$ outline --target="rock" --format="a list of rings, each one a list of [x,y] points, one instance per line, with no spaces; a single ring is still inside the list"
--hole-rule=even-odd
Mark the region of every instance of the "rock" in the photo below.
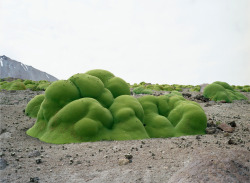
[[[37,150],[34,151],[30,153],[29,154],[28,156],[29,158],[34,157],[40,156],[42,154]]]
[[[39,178],[37,177],[31,177],[30,180],[30,182],[38,183],[39,182]]]
[[[197,135],[196,138],[198,140],[202,139],[201,138],[201,135]]]
[[[8,165],[6,160],[2,158],[0,158],[0,170],[1,170],[5,169],[7,165]]]
[[[0,135],[0,140],[3,139],[7,139],[11,138],[11,133],[9,132],[5,132]]]
[[[11,156],[15,156],[15,152],[11,152]]]
[[[229,125],[232,127],[236,127],[236,125],[235,121],[231,121],[233,122],[229,122]]]
[[[206,98],[202,95],[199,94],[194,97],[197,101],[198,100],[205,102],[208,102],[209,100],[210,99]]]
[[[237,145],[237,143],[235,139],[229,139],[228,144],[231,145]]]
[[[210,104],[208,103],[203,106],[205,107],[213,106]]]
[[[36,163],[38,164],[42,163],[42,162],[41,158],[37,158],[39,159],[36,159]]]
[[[126,154],[125,157],[125,158],[130,160],[131,159],[134,157],[130,154]]]
[[[183,97],[191,98],[189,97],[193,96],[189,93],[182,93]]]
[[[206,129],[206,134],[212,134],[216,133],[217,129],[216,127],[209,127],[207,128]]]
[[[119,159],[118,165],[119,163],[120,166],[125,165],[126,165],[131,162],[130,161],[129,159]]]
[[[234,130],[234,128],[230,126],[225,123],[220,123],[218,126],[218,128],[226,132],[232,133]]]

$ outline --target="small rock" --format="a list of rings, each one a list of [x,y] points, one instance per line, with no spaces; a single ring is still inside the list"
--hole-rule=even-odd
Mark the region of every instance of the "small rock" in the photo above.
[[[183,97],[188,97],[189,99],[192,95],[189,93],[182,93]]]
[[[31,177],[30,180],[30,182],[38,183],[39,182],[39,178],[37,177]]]
[[[74,160],[73,162],[73,158],[70,158],[70,164],[73,164]]]
[[[34,157],[40,156],[42,154],[37,150],[34,151],[30,153],[29,154],[28,156],[29,158]]]
[[[228,144],[231,145],[237,145],[237,142],[233,139],[229,139]]]
[[[1,170],[5,169],[7,165],[7,161],[5,159],[1,158],[0,159],[0,170]]]
[[[216,132],[216,128],[214,127],[208,127],[210,128],[206,128],[206,134],[215,134]]]
[[[42,161],[39,157],[37,160],[36,158],[36,163],[38,164],[42,163]]]
[[[13,152],[12,151],[11,156],[15,156],[15,152]]]
[[[129,159],[119,159],[118,165],[119,163],[120,167],[122,165],[126,165],[131,162],[130,161]]]
[[[234,130],[234,128],[230,126],[225,123],[220,123],[218,126],[218,128],[226,132],[232,133]]]
[[[213,106],[210,104],[208,103],[203,106],[205,107]]]
[[[197,140],[201,139],[201,137],[202,136],[198,135],[196,137]]]
[[[0,157],[2,157],[6,155],[2,152],[0,152]]]
[[[229,125],[232,127],[236,127],[236,125],[235,121],[231,121],[233,122],[229,122]]]
[[[130,154],[126,154],[125,157],[125,158],[130,160],[131,159],[134,157]]]
[[[210,99],[206,98],[202,95],[199,94],[194,97],[197,101],[198,100],[205,102],[208,102],[209,100]]]

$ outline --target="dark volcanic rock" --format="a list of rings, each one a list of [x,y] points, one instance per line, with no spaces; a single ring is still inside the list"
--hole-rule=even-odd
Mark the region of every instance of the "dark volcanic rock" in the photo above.
[[[1,170],[5,169],[7,165],[7,161],[5,159],[1,158],[0,159],[0,170]]]
[[[4,56],[0,56],[0,78],[6,78],[10,77],[14,78],[27,79],[35,81],[44,80],[50,81],[54,81],[58,80],[58,79],[51,75],[34,68],[32,66],[28,66],[22,63],[11,59],[3,55]]]

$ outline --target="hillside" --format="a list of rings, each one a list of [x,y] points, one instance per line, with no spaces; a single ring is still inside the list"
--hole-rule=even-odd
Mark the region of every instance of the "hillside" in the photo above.
[[[39,70],[30,66],[26,65],[22,63],[11,59],[4,55],[2,56],[0,56],[0,79],[10,77],[14,78],[27,79],[35,81],[44,80],[50,81],[54,81],[58,80],[58,79],[51,75],[45,72]]]

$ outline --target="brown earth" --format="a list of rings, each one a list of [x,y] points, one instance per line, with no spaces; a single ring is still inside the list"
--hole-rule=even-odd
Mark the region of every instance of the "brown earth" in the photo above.
[[[0,182],[6,183],[11,182],[87,182],[91,183],[96,182],[123,182],[127,183],[134,182],[142,183],[161,182],[170,182],[168,183],[185,182],[250,182],[250,103],[247,101],[236,101],[233,103],[227,103],[203,102],[199,97],[195,97],[200,93],[194,92],[188,93],[193,95],[187,99],[197,101],[202,107],[207,115],[208,121],[207,135],[189,136],[161,139],[151,139],[127,141],[108,141],[58,145],[54,144],[47,144],[29,136],[25,133],[35,122],[35,120],[25,116],[23,112],[28,101],[36,95],[43,92],[25,91],[0,91]],[[228,124],[224,130],[233,129],[232,133],[223,131],[217,126],[224,123]],[[245,95],[250,99],[250,93],[242,93]],[[164,92],[157,92],[158,95]]]

